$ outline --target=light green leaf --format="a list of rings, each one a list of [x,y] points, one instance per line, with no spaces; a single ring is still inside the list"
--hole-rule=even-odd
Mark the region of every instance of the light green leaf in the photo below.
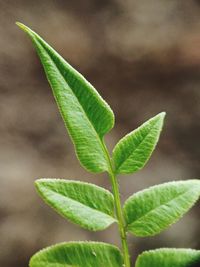
[[[21,23],[16,24],[29,35],[33,42],[45,71],[48,80],[52,88],[55,98],[64,121],[65,125],[74,144],[77,156],[83,167],[92,172],[97,173],[109,170],[108,162],[102,139],[105,134],[110,131],[114,124],[114,116],[112,111],[106,102],[101,97],[91,84],[79,73],[71,66],[52,48],[36,33]]]
[[[135,172],[143,168],[147,162],[151,155],[158,141],[161,130],[163,125],[163,121],[165,116],[165,111],[156,116],[146,122],[141,126],[124,137],[119,142],[115,147],[113,151],[113,159],[116,173],[120,174],[127,174]]]
[[[60,214],[74,223],[77,224],[86,229],[94,231],[102,230],[106,228],[116,221],[114,217],[114,204],[113,195],[108,191],[102,188],[92,184],[75,181],[56,179],[40,179],[35,182],[35,184],[38,192],[43,199],[48,204],[53,208]]]
[[[144,190],[137,193],[132,196],[125,202],[124,207],[124,213],[128,231],[129,231],[137,236],[145,237],[143,236],[152,236],[157,234],[169,227],[172,224],[178,221],[195,203],[198,199],[200,195],[200,180],[189,180],[187,181],[170,182],[161,185],[157,185]]]
[[[30,267],[122,267],[122,257],[120,252],[118,248],[112,245],[104,243],[88,242],[72,242],[68,243],[63,243],[44,249],[37,253],[31,258],[30,263]]]
[[[176,249],[162,248],[164,249],[160,249],[149,251],[143,252],[138,258],[136,262],[136,267],[196,267],[200,266],[200,251],[189,249]]]

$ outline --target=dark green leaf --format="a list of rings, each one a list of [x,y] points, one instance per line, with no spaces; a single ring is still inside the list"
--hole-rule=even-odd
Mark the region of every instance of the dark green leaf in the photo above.
[[[125,203],[124,208],[125,219],[127,224],[127,230],[138,236],[152,236],[157,234],[164,230],[169,226],[179,220],[195,203],[198,199],[200,195],[200,180],[189,180],[187,181],[170,182],[161,185],[157,185],[145,190],[139,192],[130,197]]]
[[[64,243],[56,245],[40,251],[33,256],[30,261],[30,267],[122,267],[122,257],[120,252],[118,248],[112,245],[107,244],[103,243],[87,242],[71,242],[69,243]]]
[[[164,249],[160,249],[149,251],[143,252],[138,258],[136,262],[136,267],[199,267],[200,265],[200,251],[189,249],[168,249],[162,248]]]
[[[64,121],[65,125],[74,144],[78,158],[83,166],[88,170],[95,173],[100,172],[107,171],[109,168],[107,157],[102,140],[104,135],[114,126],[114,116],[112,111],[105,101],[100,96],[91,84],[79,73],[71,66],[37,34],[21,23],[17,23],[20,28],[28,33],[33,42],[44,68],[48,80],[52,88],[55,98]]]
[[[81,182],[75,181],[56,179],[41,179],[36,181],[36,186],[37,190],[46,203],[50,205],[53,208],[60,214],[72,222],[77,224],[84,228],[94,231],[102,230],[106,228],[116,221],[114,217],[114,204],[113,195],[108,191],[102,188],[95,185]]]
[[[141,126],[124,137],[119,142],[115,147],[113,151],[113,159],[115,167],[116,173],[120,174],[121,173],[127,174],[135,172],[143,168],[146,163],[150,157],[158,141],[161,130],[163,125],[163,122],[165,115],[164,111],[146,122]]]

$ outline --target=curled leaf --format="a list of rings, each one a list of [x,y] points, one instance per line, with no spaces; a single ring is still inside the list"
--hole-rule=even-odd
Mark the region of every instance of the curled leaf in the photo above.
[[[83,166],[89,171],[96,173],[107,171],[109,167],[108,161],[102,139],[105,134],[110,131],[114,124],[114,116],[111,109],[94,88],[85,78],[68,63],[50,46],[36,33],[26,26],[20,23],[16,24],[29,35],[35,47],[45,71],[48,80],[52,88],[54,96],[67,129],[75,147],[77,156]]]

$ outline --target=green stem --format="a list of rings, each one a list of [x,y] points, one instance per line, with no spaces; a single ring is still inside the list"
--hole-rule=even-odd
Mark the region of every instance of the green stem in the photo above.
[[[119,189],[118,183],[113,171],[109,173],[111,180],[113,192],[115,200],[116,215],[117,215],[119,230],[121,241],[123,251],[124,261],[125,267],[130,267],[130,258],[128,249],[127,236],[125,228],[124,221],[121,204],[120,198]]]
[[[120,197],[119,187],[118,182],[113,169],[110,156],[106,147],[104,143],[105,152],[106,152],[109,163],[109,174],[112,186],[113,196],[114,194],[115,206],[116,214],[118,221],[118,225],[120,236],[122,246],[124,261],[124,267],[130,267],[130,258],[129,254],[127,238],[127,234],[125,228],[124,218],[122,210],[121,202]]]

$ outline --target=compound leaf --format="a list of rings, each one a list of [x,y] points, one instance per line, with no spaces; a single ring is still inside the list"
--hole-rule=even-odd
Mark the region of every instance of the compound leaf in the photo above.
[[[113,151],[113,158],[115,169],[117,174],[127,174],[135,172],[143,168],[146,163],[150,157],[158,141],[161,130],[163,125],[163,121],[165,116],[165,112],[163,112],[152,118],[146,122],[144,124],[121,139],[115,147]]]
[[[106,228],[116,221],[114,217],[114,204],[113,195],[108,191],[103,188],[97,186],[92,184],[75,181],[58,179],[40,179],[35,182],[36,188],[39,194],[44,200],[44,201],[64,217],[86,229],[94,231],[102,230]]]
[[[170,182],[161,185],[157,185],[145,190],[139,192],[130,197],[124,204],[124,213],[128,231],[129,231],[137,236],[145,237],[143,236],[152,236],[157,234],[164,230],[177,221],[193,206],[198,199],[200,195],[200,180],[189,180],[187,181]]]
[[[120,252],[118,248],[112,245],[104,243],[88,242],[71,242],[69,243],[63,243],[44,249],[37,253],[31,258],[30,263],[30,267],[95,267],[122,267],[122,257]]]
[[[91,84],[79,73],[70,65],[51,47],[36,33],[21,23],[16,24],[29,35],[37,51],[39,57],[43,66],[48,80],[52,88],[54,96],[67,129],[74,145],[78,159],[82,165],[84,167],[89,171],[96,173],[107,171],[109,169],[108,162],[102,140],[104,135],[114,126],[114,116],[112,111],[106,102],[101,97]]]
[[[137,259],[136,263],[136,267],[188,267],[196,267],[200,266],[200,251],[189,249],[175,249],[164,248],[160,249],[143,252]]]

